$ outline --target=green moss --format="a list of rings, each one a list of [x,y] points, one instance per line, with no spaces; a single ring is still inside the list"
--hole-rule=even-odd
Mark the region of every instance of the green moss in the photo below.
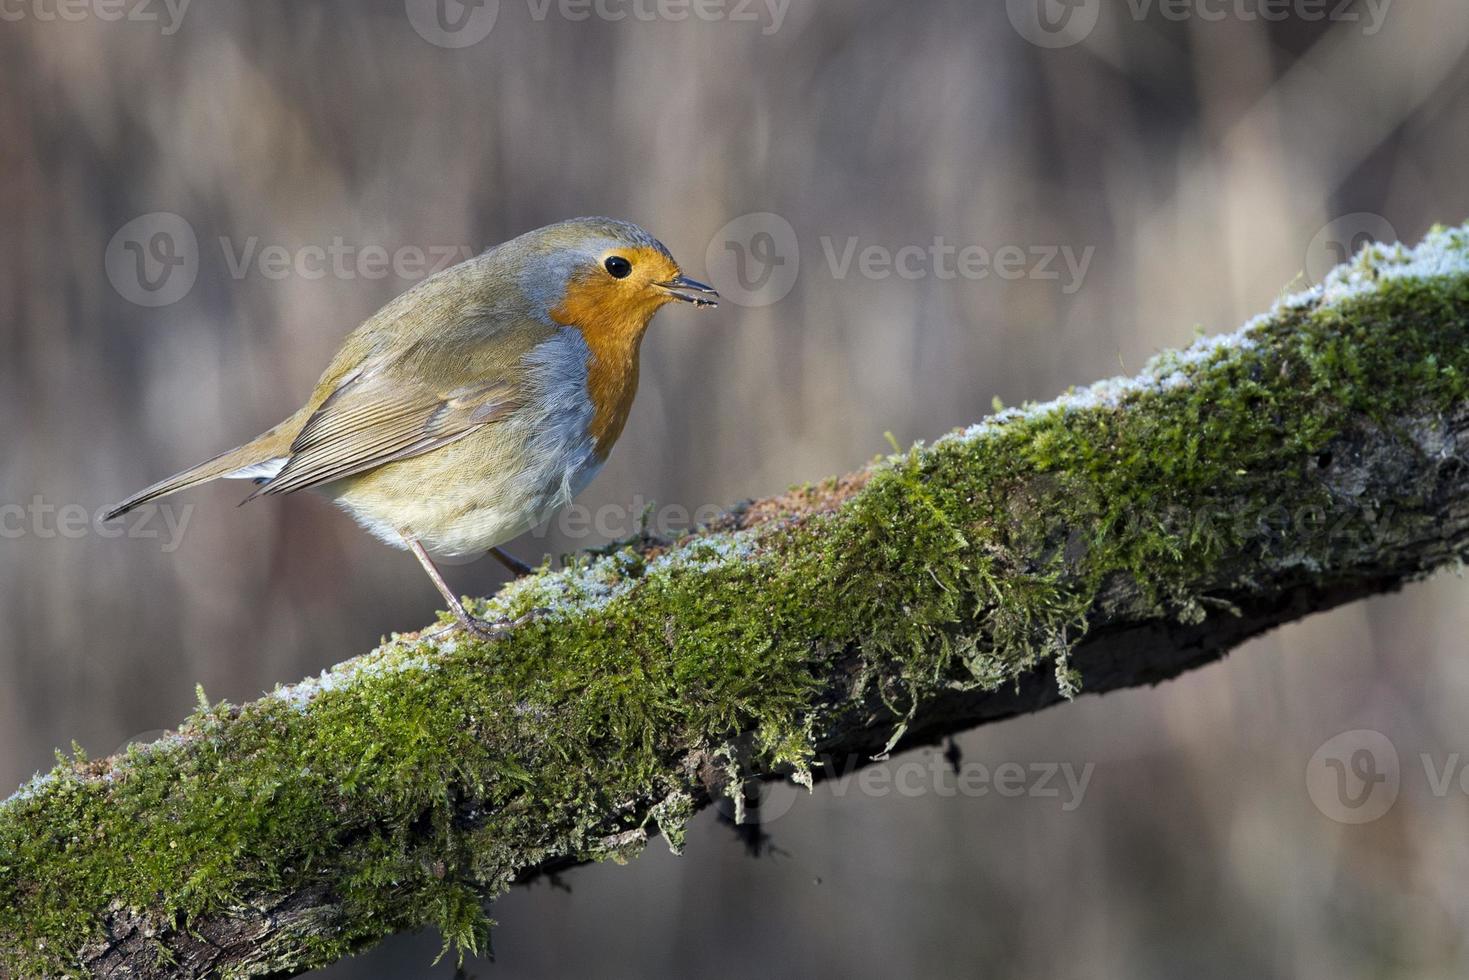
[[[697,785],[691,757],[744,774],[787,766],[804,775],[829,707],[853,696],[840,682],[880,697],[892,709],[895,734],[924,698],[955,684],[997,688],[1044,662],[1068,691],[1077,681],[1065,658],[1110,581],[1135,582],[1153,614],[1195,620],[1241,562],[1265,548],[1287,549],[1304,566],[1329,567],[1334,525],[1277,527],[1279,505],[1338,507],[1326,491],[1300,488],[1347,426],[1436,414],[1469,394],[1469,282],[1464,231],[1441,231],[1416,254],[1375,249],[1327,287],[1332,302],[1290,301],[1230,342],[1159,357],[1137,381],[1099,385],[1048,406],[1006,411],[983,425],[879,462],[862,487],[836,509],[794,512],[741,531],[708,532],[657,554],[627,547],[532,576],[477,606],[487,616],[542,615],[497,645],[401,636],[318,679],[239,708],[203,703],[175,738],[100,764],[70,758],[0,809],[0,969],[16,976],[56,975],[71,969],[108,908],[135,909],[174,925],[254,899],[326,882],[341,904],[332,928],[280,941],[274,965],[322,965],[394,931],[433,925],[460,948],[479,949],[488,941],[481,900],[504,891],[522,869],[551,858],[626,859],[657,829],[678,849]],[[802,497],[816,502],[837,491],[829,482]]]

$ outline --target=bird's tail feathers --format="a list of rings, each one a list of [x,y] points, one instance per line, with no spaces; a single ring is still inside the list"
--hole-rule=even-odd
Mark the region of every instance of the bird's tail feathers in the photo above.
[[[282,426],[278,426],[248,443],[153,484],[110,508],[103,520],[111,520],[147,502],[217,479],[268,479],[276,475],[285,464],[289,455],[289,436],[283,439]]]

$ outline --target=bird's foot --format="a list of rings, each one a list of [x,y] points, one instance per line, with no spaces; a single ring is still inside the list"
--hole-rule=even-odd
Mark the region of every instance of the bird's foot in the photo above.
[[[456,627],[485,640],[498,640],[507,634],[513,626],[504,622],[496,622],[467,615],[462,618],[456,619]]]
[[[545,614],[547,610],[539,608],[534,609],[512,620],[492,621],[473,616],[461,607],[456,612],[456,622],[454,626],[482,639],[489,641],[501,639],[512,631],[525,625]]]

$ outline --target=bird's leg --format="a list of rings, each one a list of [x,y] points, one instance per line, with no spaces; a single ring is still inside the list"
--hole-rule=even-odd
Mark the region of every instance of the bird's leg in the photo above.
[[[530,565],[516,558],[497,546],[490,549],[490,554],[495,557],[498,561],[514,575],[518,577],[532,573],[535,569]]]
[[[519,623],[515,622],[503,623],[493,623],[472,616],[465,608],[460,600],[448,586],[438,569],[425,549],[415,538],[405,534],[404,540],[444,598],[461,626],[469,632],[486,639],[497,639]]]

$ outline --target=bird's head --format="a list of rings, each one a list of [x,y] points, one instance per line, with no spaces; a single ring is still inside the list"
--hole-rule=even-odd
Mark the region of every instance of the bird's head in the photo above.
[[[716,290],[686,276],[663,244],[639,226],[612,218],[575,218],[531,232],[509,244],[525,256],[520,285],[555,322],[579,328],[586,333],[612,333],[629,339],[639,337],[656,311],[668,303],[680,302],[703,308],[717,305]]]

